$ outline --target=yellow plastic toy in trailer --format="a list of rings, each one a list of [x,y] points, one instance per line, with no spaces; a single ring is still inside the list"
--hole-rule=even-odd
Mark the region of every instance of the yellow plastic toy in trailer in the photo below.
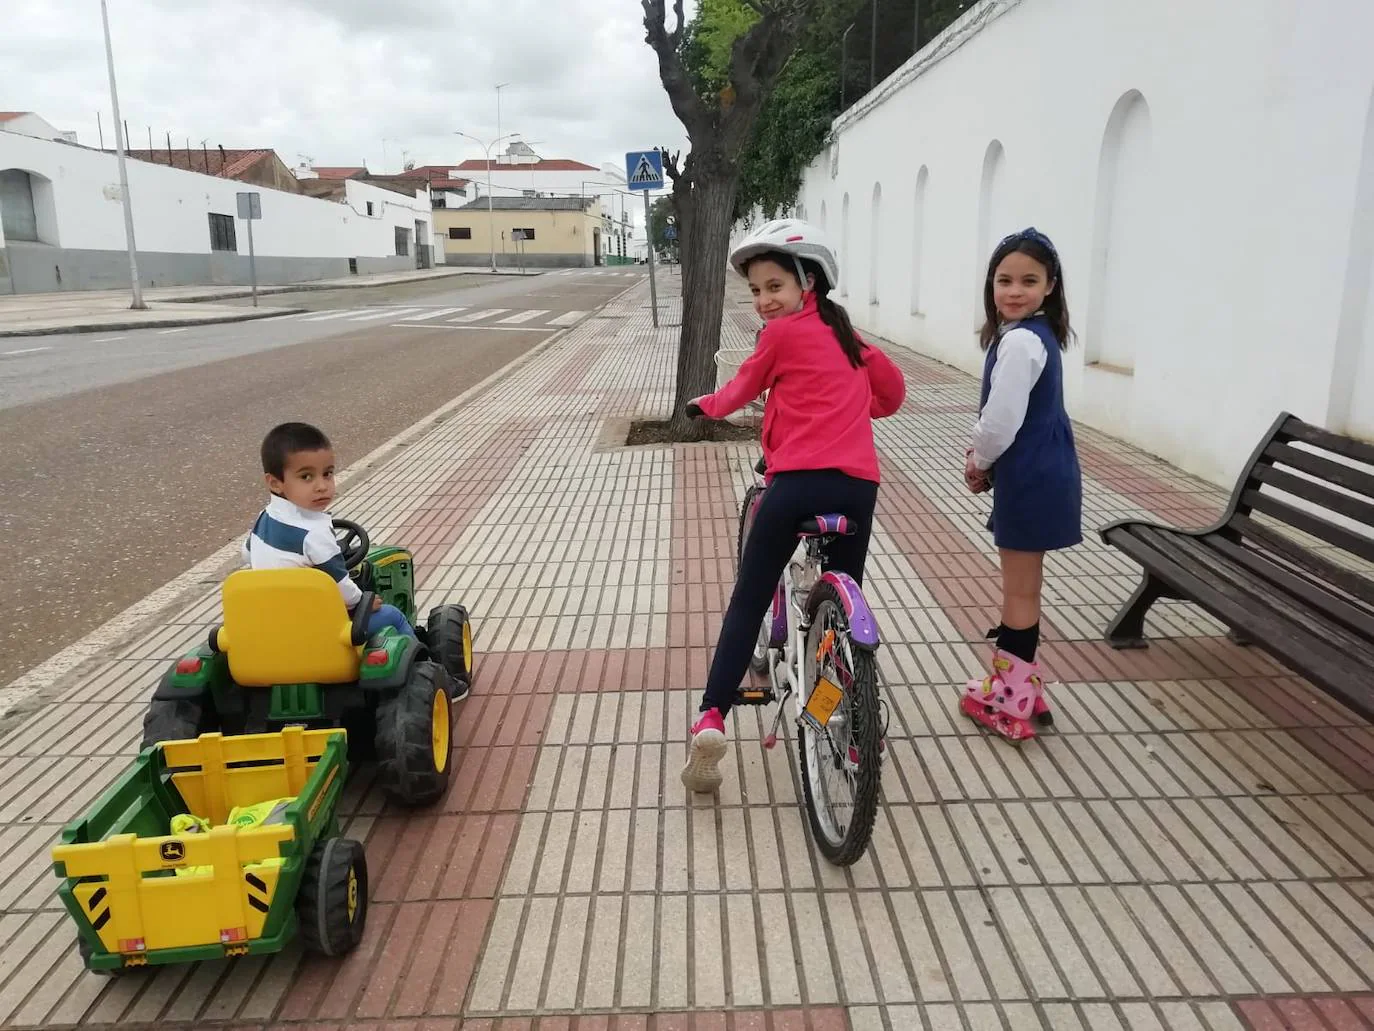
[[[141,753],[127,772],[98,800],[89,814],[67,825],[52,853],[62,901],[77,924],[80,952],[89,970],[111,972],[128,967],[277,952],[299,932],[306,947],[332,957],[352,950],[361,938],[367,911],[367,870],[362,844],[340,836],[336,811],[347,773],[346,731],[289,727],[275,733],[234,737],[206,733],[196,740],[164,742]]]

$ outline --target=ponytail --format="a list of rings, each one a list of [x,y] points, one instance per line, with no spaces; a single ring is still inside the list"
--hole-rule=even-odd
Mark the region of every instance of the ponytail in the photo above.
[[[819,317],[833,332],[841,348],[852,367],[860,369],[863,365],[862,353],[866,346],[859,339],[845,309],[829,298],[830,286],[823,274],[816,268],[814,289]]]

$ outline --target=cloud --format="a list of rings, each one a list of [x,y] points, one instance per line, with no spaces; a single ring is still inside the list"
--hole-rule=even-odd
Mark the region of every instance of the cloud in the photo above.
[[[452,134],[458,129],[488,141],[497,135],[495,84],[501,83],[501,131],[521,133],[544,156],[619,163],[625,151],[660,145],[685,148],[685,135],[659,85],[655,58],[644,41],[638,0],[278,0],[109,0],[120,101],[134,147],[163,146],[170,131],[173,145],[271,146],[290,166],[305,156],[325,165],[363,163],[379,172],[399,168],[402,152],[418,164],[444,164],[481,156],[474,144]],[[82,143],[98,145],[96,111],[102,114],[106,147],[114,143],[98,5],[73,6],[44,0],[9,0],[0,40],[0,66],[7,71],[0,109],[36,111],[60,128],[76,130]]]

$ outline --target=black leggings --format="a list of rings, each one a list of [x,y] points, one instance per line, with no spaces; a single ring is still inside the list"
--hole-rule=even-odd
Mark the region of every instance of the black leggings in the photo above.
[[[854,532],[849,536],[833,538],[827,549],[825,568],[850,575],[861,585],[879,484],[855,478],[834,470],[779,472],[764,492],[743,550],[738,578],[724,619],[700,711],[717,707],[723,716],[729,711],[747,671],[763,619],[768,611],[777,583],[796,548],[798,528],[803,521],[814,515],[837,513],[846,515]]]

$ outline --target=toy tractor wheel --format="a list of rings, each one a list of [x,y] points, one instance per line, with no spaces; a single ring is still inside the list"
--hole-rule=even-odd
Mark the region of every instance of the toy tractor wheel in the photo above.
[[[451,771],[451,707],[445,670],[433,662],[417,661],[413,665],[406,682],[398,692],[377,706],[376,747],[381,784],[390,798],[404,807],[416,807],[430,804],[442,797],[447,788]]]
[[[453,682],[455,700],[466,696],[471,684],[473,661],[473,650],[471,626],[467,611],[463,606],[454,604],[437,607],[430,612],[427,623],[427,638],[436,658],[448,673]]]
[[[343,955],[356,947],[362,937],[368,909],[368,879],[364,848],[358,841],[341,837],[332,837],[317,843],[306,864],[297,900],[297,913],[301,937],[306,948],[329,957]]]
[[[78,953],[87,971],[97,976],[110,977],[117,977],[123,974],[123,968],[92,968],[90,964],[93,953],[92,948],[83,937],[78,936],[77,941]]]
[[[201,699],[152,699],[145,714],[141,750],[164,741],[194,739],[214,725],[214,716]]]

